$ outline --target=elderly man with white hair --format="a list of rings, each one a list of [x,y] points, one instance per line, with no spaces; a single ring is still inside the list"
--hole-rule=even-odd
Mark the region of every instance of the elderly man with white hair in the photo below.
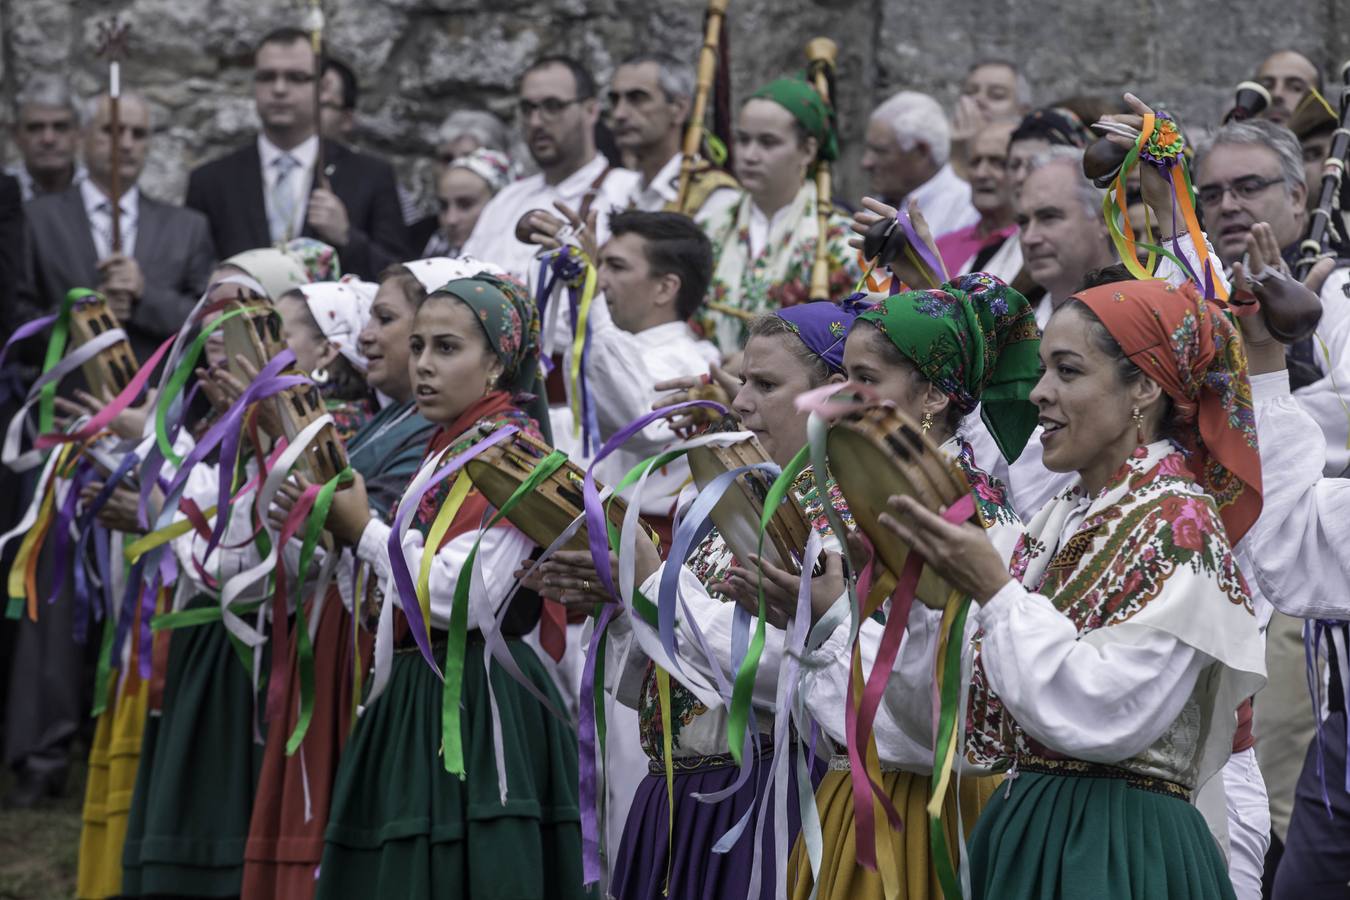
[[[870,194],[898,208],[904,208],[911,199],[917,202],[935,237],[973,225],[981,216],[972,203],[970,186],[956,174],[950,163],[951,131],[945,112],[934,98],[914,91],[899,91],[873,110],[867,129],[861,167],[870,176]]]

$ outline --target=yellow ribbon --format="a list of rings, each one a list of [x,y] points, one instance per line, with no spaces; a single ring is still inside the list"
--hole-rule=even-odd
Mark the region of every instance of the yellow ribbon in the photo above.
[[[191,530],[195,527],[190,519],[180,519],[162,528],[141,537],[124,548],[124,555],[129,563],[134,564],[146,553],[175,539]],[[203,511],[202,515],[208,521],[215,515],[217,507],[213,505]]]
[[[440,544],[473,485],[463,469],[457,475],[445,502],[440,509],[429,530],[419,566],[416,592],[425,627],[429,629],[431,621],[430,612],[429,582],[431,567]]]
[[[674,801],[673,774],[673,747],[670,676],[668,672],[658,665],[654,667],[657,686],[663,735],[662,742],[663,759],[668,799],[667,865],[663,896],[668,895],[670,872],[673,856]]]
[[[569,369],[569,400],[573,421],[573,436],[580,434],[582,425],[581,394],[579,386],[581,367],[590,310],[595,294],[597,278],[597,270],[591,262],[582,257],[585,262],[585,272],[580,300],[578,306],[578,318],[576,323]]]

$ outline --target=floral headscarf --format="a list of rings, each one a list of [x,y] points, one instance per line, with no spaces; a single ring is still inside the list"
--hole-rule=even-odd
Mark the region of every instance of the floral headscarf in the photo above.
[[[1004,457],[1011,462],[1019,456],[1037,423],[1039,413],[1028,397],[1039,377],[1039,332],[1031,306],[1022,294],[985,272],[959,276],[937,289],[909,291],[887,297],[875,308],[858,317],[876,324],[899,351],[948,396],[963,415],[980,406],[985,423]]]
[[[301,237],[292,240],[285,245],[285,252],[289,253],[299,260],[307,273],[309,282],[326,282],[339,280],[342,276],[337,252],[335,248],[314,238]]]
[[[1188,453],[1188,463],[1199,483],[1215,500],[1232,543],[1236,544],[1259,516],[1262,504],[1262,483],[1253,405],[1245,355],[1237,329],[1215,302],[1204,299],[1189,282],[1179,287],[1154,279],[1105,284],[1076,295],[1101,321],[1131,361],[1153,379],[1173,401],[1176,418],[1185,427],[1177,439]]]
[[[872,307],[859,300],[867,295],[854,295],[838,303],[819,301],[796,305],[775,311],[774,315],[788,323],[807,348],[827,365],[832,373],[842,374],[844,370],[843,356],[845,340],[854,322],[861,312]]]
[[[504,153],[490,148],[481,147],[468,154],[456,158],[449,163],[446,169],[463,168],[476,174],[486,182],[494,195],[510,181],[510,161]]]
[[[311,313],[327,341],[335,346],[340,354],[362,372],[367,370],[367,361],[358,346],[358,336],[368,320],[378,285],[353,279],[346,279],[339,282],[319,282],[302,286],[298,289],[304,297]]]
[[[472,277],[482,273],[498,276],[505,274],[504,270],[494,264],[469,256],[457,257],[432,257],[409,261],[402,264],[418,281],[428,293],[436,290],[450,281]]]

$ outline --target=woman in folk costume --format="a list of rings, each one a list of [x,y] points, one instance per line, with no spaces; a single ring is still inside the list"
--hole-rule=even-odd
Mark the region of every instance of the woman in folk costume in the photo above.
[[[923,555],[931,567],[979,603],[967,755],[1010,764],[1005,783],[986,807],[970,842],[975,897],[1026,898],[1049,896],[1231,898],[1235,895],[1220,851],[1191,797],[1229,759],[1238,705],[1264,684],[1264,645],[1229,541],[1240,540],[1262,510],[1260,466],[1246,362],[1238,333],[1221,309],[1188,286],[1138,280],[1085,290],[1058,308],[1045,331],[1040,352],[1046,371],[1030,397],[1039,409],[1046,466],[1079,472],[1079,482],[1036,514],[1014,552],[1010,577],[983,532],[970,525],[953,526],[904,499],[891,500],[897,515],[883,520]]]
[[[850,387],[891,404],[920,424],[923,431],[964,472],[973,490],[982,525],[1005,565],[1022,533],[1021,522],[1006,501],[1003,485],[978,467],[971,446],[960,433],[960,422],[977,408],[1006,457],[1017,458],[1036,425],[1037,413],[1028,396],[1037,379],[1039,334],[1031,307],[1021,293],[982,273],[961,276],[937,289],[910,291],[882,298],[874,308],[861,314],[849,335],[844,356]],[[882,897],[883,885],[879,874],[858,864],[845,726],[851,651],[847,621],[804,662],[802,692],[808,711],[839,750],[816,794],[824,842],[820,873],[813,886],[821,898]],[[884,701],[874,727],[883,785],[907,827],[902,831],[886,831],[899,867],[900,896],[914,900],[940,896],[926,825],[933,757],[930,713],[914,724],[889,720]],[[960,780],[960,820],[951,795],[943,819],[949,847],[957,845],[957,821],[971,828],[999,779],[974,776]],[[883,626],[871,619],[861,623],[859,635],[864,673],[870,672],[880,643]],[[811,896],[814,880],[801,841],[793,859],[794,898]],[[900,665],[920,680],[934,671],[933,654],[910,653],[905,638],[899,652]],[[916,605],[907,623],[910,633],[936,631],[941,614]],[[913,687],[893,679],[892,690],[910,691]]]
[[[264,702],[255,706],[254,674],[269,670],[267,644],[253,651],[252,667],[243,663],[252,656],[237,646],[219,615],[172,631],[164,671],[165,686],[162,710],[148,719],[124,854],[123,893],[129,896],[171,895],[201,897],[237,896],[240,892],[246,842],[263,747],[255,737],[280,722],[263,722],[266,691],[258,691]],[[178,564],[174,610],[219,606],[222,588],[231,577],[256,566],[262,559],[253,538],[261,527],[253,515],[257,484],[242,490],[229,509],[223,538],[208,556],[206,539],[192,530],[172,542]],[[315,372],[321,366],[347,364],[335,346],[313,333],[314,317],[302,304],[280,304],[289,348]],[[342,397],[330,387],[323,396],[340,438],[348,440],[368,415],[365,390],[351,389]],[[183,497],[204,511],[217,502],[221,472],[218,464],[202,461],[189,472]],[[212,370],[198,369],[198,377],[220,412],[242,394],[242,385],[223,368],[224,359],[211,359]],[[342,323],[363,322],[369,308],[351,287],[342,292]],[[271,594],[261,582],[247,588],[240,601],[263,601]],[[295,584],[298,553],[281,553],[289,583]],[[256,460],[248,461],[245,479],[257,474]]]
[[[442,682],[421,656],[399,607],[392,613],[398,642],[386,688],[364,710],[345,749],[334,786],[317,891],[319,897],[387,897],[562,898],[583,896],[575,733],[499,666],[492,668],[490,697],[483,632],[512,588],[512,574],[535,546],[505,519],[484,533],[477,554],[482,577],[469,591],[467,617],[469,632],[462,687],[465,780],[447,771],[442,756]],[[480,425],[515,426],[538,437],[538,419],[520,407],[539,387],[538,311],[523,289],[492,274],[453,279],[430,293],[417,309],[410,340],[412,393],[419,413],[439,427],[426,450],[429,457],[453,458],[480,441]],[[430,636],[433,647],[444,648],[456,583],[476,541],[488,503],[472,490],[454,515],[429,567]],[[361,479],[337,497],[327,524],[335,537],[372,568],[387,603],[399,603],[388,554],[391,526],[372,515]],[[501,626],[510,651],[526,678],[559,709],[563,707],[550,678],[531,649],[518,639],[538,621],[538,599],[523,595]],[[427,535],[455,479],[447,479],[421,499],[401,547],[410,572],[420,571]],[[501,748],[507,784],[499,786],[495,745]],[[493,728],[492,699],[499,714],[500,734]],[[510,790],[503,805],[500,789]]]
[[[665,775],[664,738],[656,667],[638,647],[625,616],[610,625],[612,657],[628,659],[621,673],[615,664],[606,671],[619,701],[638,709],[642,746],[649,759],[649,773],[638,787],[615,863],[611,893],[622,900],[745,898],[750,887],[755,855],[755,825],[752,821],[726,853],[713,852],[715,844],[770,790],[772,747],[762,740],[750,779],[720,803],[702,803],[693,796],[730,789],[740,774],[728,746],[728,707],[709,698],[708,682],[696,687],[681,682],[679,672],[670,672],[671,749],[674,778],[673,836]],[[830,382],[843,383],[843,342],[859,310],[854,306],[813,301],[752,320],[742,368],[743,385],[732,403],[735,413],[775,463],[785,466],[806,443],[806,415],[795,407],[796,396]],[[692,553],[679,573],[679,591],[727,678],[734,678],[732,625],[736,602],[758,612],[757,574],[752,574],[753,560],[737,560],[715,527]],[[546,589],[569,603],[594,603],[596,576],[588,554],[559,553],[540,567]],[[784,630],[770,626],[752,697],[760,735],[772,735],[778,673],[784,654]],[[826,520],[824,501],[847,519],[842,493],[832,487],[829,498],[820,497],[809,465],[794,482],[791,490],[829,550],[839,549]],[[754,897],[775,898],[782,894],[781,874],[775,871],[775,834],[766,823],[761,847],[759,892]],[[650,543],[639,540],[635,575],[645,596],[657,597],[663,565]],[[695,639],[682,615],[677,618],[676,635],[683,665],[711,678],[712,665],[696,648]],[[833,601],[845,592],[839,553],[831,551],[824,575],[818,576],[812,589]],[[788,846],[801,824],[795,796],[789,796]]]
[[[698,218],[711,240],[715,254],[711,300],[753,315],[808,301],[811,271],[819,239],[827,241],[831,273],[830,298],[846,296],[861,276],[853,251],[848,247],[849,218],[834,212],[829,218],[825,235],[820,235],[815,181],[809,175],[818,161],[831,161],[838,157],[838,143],[826,104],[806,81],[783,77],[764,86],[742,105],[735,130],[735,168],[742,192],[725,192],[732,203],[710,203]],[[722,312],[708,311],[709,336],[725,355],[741,350],[748,337],[746,320]]]
[[[293,643],[284,705],[267,738],[245,853],[243,895],[252,898],[305,898],[313,895],[338,759],[351,729],[355,666],[369,663],[369,642],[362,640],[360,661],[354,660],[351,579],[344,576],[331,585],[317,624],[313,665],[315,689],[310,724],[298,751],[288,755],[285,748],[299,716],[302,691]],[[299,292],[313,321],[331,323],[326,339],[353,368],[351,373],[333,373],[328,383],[359,375],[365,389],[384,399],[383,406],[352,435],[346,446],[349,463],[363,478],[372,515],[391,523],[399,497],[421,462],[423,450],[436,426],[418,413],[412,397],[408,346],[415,309],[430,289],[465,271],[456,260],[438,259],[415,264],[436,279],[425,284],[402,265],[385,274],[370,305],[368,317],[351,317],[354,307],[340,301],[349,284],[331,282],[304,286]],[[288,488],[287,511],[297,492]],[[305,621],[313,621],[312,604]]]

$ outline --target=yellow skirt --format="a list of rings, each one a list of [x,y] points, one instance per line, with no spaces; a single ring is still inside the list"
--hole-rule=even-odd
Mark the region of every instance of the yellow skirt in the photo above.
[[[823,835],[819,899],[825,900],[882,900],[884,893],[880,875],[857,864],[854,804],[849,771],[829,771],[817,788],[816,797]],[[901,832],[892,832],[878,806],[878,831],[890,839],[900,866],[900,900],[938,900],[943,897],[932,861],[926,807],[929,797],[930,776],[894,771],[882,773],[882,786],[888,793],[906,827]],[[967,838],[986,803],[1002,781],[1002,776],[962,777],[958,787],[962,824]],[[799,835],[789,862],[788,880],[793,900],[807,900],[812,890],[812,875],[803,842]],[[956,847],[957,820],[955,800],[949,795],[942,819],[950,847]]]
[[[83,809],[77,880],[77,896],[83,900],[119,896],[122,891],[122,854],[146,719],[149,682],[141,680],[133,673],[128,677],[126,688],[99,718],[89,758],[87,785]]]

